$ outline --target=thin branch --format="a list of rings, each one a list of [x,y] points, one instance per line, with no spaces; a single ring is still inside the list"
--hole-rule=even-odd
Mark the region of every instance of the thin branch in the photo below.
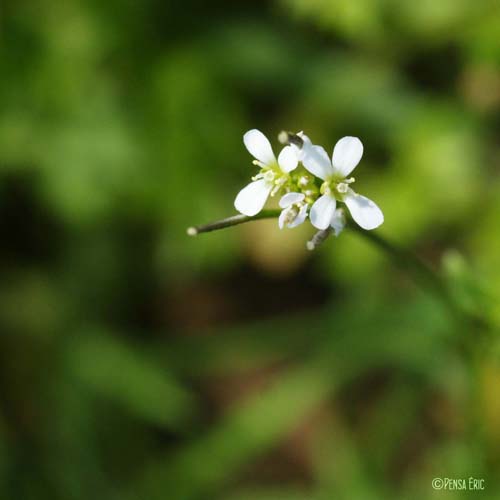
[[[226,228],[253,221],[278,217],[280,213],[280,210],[262,210],[260,213],[254,216],[248,216],[240,214],[236,215],[204,225],[189,227],[186,233],[190,236],[195,236],[201,233],[209,232]]]

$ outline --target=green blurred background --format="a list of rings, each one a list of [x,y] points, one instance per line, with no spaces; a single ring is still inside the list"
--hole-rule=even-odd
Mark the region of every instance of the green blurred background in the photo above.
[[[494,0],[295,0],[265,1],[2,0],[0,10],[0,498],[8,500],[170,499],[231,500],[500,498],[500,343],[498,339],[500,283],[500,4]],[[185,227],[232,215],[234,196],[255,172],[241,134],[257,127],[274,140],[281,129],[302,130],[330,151],[342,135],[358,135],[366,149],[357,173],[359,191],[376,200],[386,215],[380,233],[416,251],[444,276],[459,306],[486,326],[457,323],[433,295],[415,285],[410,276],[363,238],[347,231],[311,255],[304,245],[313,232],[309,224],[280,232],[275,221],[258,222],[192,239],[185,235]],[[469,478],[485,479],[485,491],[434,491],[430,483],[434,477]]]

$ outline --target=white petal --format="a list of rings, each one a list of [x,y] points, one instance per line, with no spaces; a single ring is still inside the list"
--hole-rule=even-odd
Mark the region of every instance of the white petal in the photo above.
[[[288,225],[289,228],[293,228],[301,224],[306,220],[307,216],[308,205],[303,205],[300,210],[299,213],[293,221],[289,224]]]
[[[295,203],[301,202],[305,197],[306,196],[302,193],[290,192],[291,193],[287,193],[280,198],[279,204],[280,208],[286,208]]]
[[[293,170],[297,167],[298,163],[298,159],[296,151],[290,146],[285,146],[280,153],[278,157],[278,163],[280,167],[283,172],[287,173]]]
[[[321,146],[311,145],[304,143],[302,159],[302,163],[307,170],[314,175],[324,180],[333,173],[333,168],[326,152]]]
[[[287,214],[287,210],[285,209],[283,210],[282,210],[278,219],[278,224],[280,229],[283,229],[285,222],[285,221]]]
[[[346,220],[344,211],[341,207],[340,209],[336,209],[332,218],[330,225],[333,228],[335,236],[338,236],[343,230],[346,224]]]
[[[356,193],[350,188],[348,192],[344,197],[343,200],[347,206],[353,218],[358,225],[364,229],[369,230],[373,229],[381,225],[384,221],[384,217],[382,212],[378,206],[371,200],[363,196]]]
[[[252,129],[244,134],[243,139],[245,146],[252,156],[266,165],[272,164],[276,161],[270,142],[263,133],[256,129]]]
[[[335,174],[344,177],[348,176],[352,172],[359,162],[363,154],[363,146],[359,138],[347,136],[339,140],[335,145],[332,157],[332,162]]]
[[[317,199],[311,208],[310,214],[310,218],[312,225],[321,230],[325,229],[329,226],[335,211],[336,205],[336,200],[330,195],[326,194]]]
[[[237,210],[244,215],[251,216],[255,215],[261,211],[273,187],[272,183],[267,182],[265,179],[260,179],[250,183],[239,192],[235,200],[234,205]]]

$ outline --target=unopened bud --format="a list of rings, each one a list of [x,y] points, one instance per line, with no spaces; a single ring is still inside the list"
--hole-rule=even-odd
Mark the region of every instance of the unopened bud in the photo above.
[[[331,227],[326,228],[326,229],[318,231],[306,244],[306,248],[311,251],[313,250],[320,245],[332,234],[333,230]]]
[[[291,145],[292,144],[296,146],[301,149],[303,147],[304,143],[303,139],[298,135],[290,132],[285,131],[281,131],[278,136],[279,143]]]

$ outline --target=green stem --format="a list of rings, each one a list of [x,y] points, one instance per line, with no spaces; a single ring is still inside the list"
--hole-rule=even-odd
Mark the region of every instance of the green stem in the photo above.
[[[253,221],[271,218],[276,218],[280,215],[280,210],[263,210],[255,216],[248,216],[240,214],[229,217],[209,224],[190,227],[187,230],[187,235],[194,236],[201,233],[209,232],[226,228]]]

